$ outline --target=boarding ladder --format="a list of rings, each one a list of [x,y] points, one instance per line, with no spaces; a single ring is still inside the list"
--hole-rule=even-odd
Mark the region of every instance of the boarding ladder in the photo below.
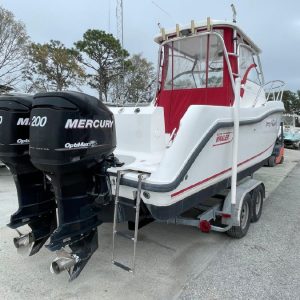
[[[136,201],[132,201],[132,203],[124,202],[126,201],[119,200],[119,193],[120,189],[121,179],[123,175],[129,172],[125,170],[118,170],[117,173],[116,187],[115,194],[114,210],[113,229],[113,235],[112,258],[112,264],[119,267],[128,272],[134,273],[135,269],[136,248],[138,239],[139,221],[140,209],[141,195],[142,181],[147,177],[147,173],[139,173],[138,178],[138,185],[136,195]],[[131,240],[133,243],[133,250],[132,265],[131,267],[127,266],[122,263],[115,260],[115,242],[117,236],[119,236]],[[119,205],[123,205],[125,206],[132,207],[135,211],[135,221],[134,234],[129,233],[117,230],[117,226],[118,212]]]

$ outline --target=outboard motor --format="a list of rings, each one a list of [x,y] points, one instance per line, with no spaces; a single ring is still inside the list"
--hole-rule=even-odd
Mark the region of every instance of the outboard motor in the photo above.
[[[67,269],[71,280],[77,277],[91,256],[98,246],[97,226],[104,222],[105,215],[109,214],[108,218],[112,218],[112,206],[109,177],[106,170],[116,162],[112,154],[116,146],[116,138],[113,114],[109,110],[103,103],[96,98],[82,93],[74,92],[50,92],[35,95],[33,107],[31,114],[30,141],[30,152],[31,160],[36,167],[44,172],[54,188],[58,211],[58,227],[51,236],[50,243],[46,247],[53,251],[58,251],[58,257],[52,262],[52,271],[58,273]],[[64,251],[64,246],[69,246],[72,253]]]
[[[12,94],[0,96],[0,159],[9,169],[13,175],[15,183],[17,189],[19,208],[11,217],[9,227],[17,230],[20,236],[14,239],[15,246],[19,249],[32,246],[30,253],[32,255],[39,251],[42,246],[56,227],[56,214],[55,216],[56,206],[54,196],[50,189],[50,185],[45,178],[44,174],[33,166],[30,161],[29,152],[29,136],[30,114],[33,98],[30,96]],[[31,233],[24,235],[17,228],[27,224],[31,229]]]

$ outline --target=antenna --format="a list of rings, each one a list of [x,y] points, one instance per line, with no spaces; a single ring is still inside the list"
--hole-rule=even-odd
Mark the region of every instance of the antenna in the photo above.
[[[108,32],[111,33],[111,2],[112,1],[108,0]]]
[[[124,37],[123,30],[124,32],[123,12],[123,0],[117,0],[116,7],[116,11],[117,31],[117,38],[119,39],[122,49],[124,49]],[[117,99],[117,103],[118,105],[118,100],[122,101],[123,105],[124,105],[123,93],[125,84],[125,60],[123,55],[122,54],[121,61],[121,69],[118,80],[119,82],[117,85],[117,92],[119,99]]]
[[[119,40],[123,49],[124,46],[123,27],[123,0],[117,0],[116,12],[117,28],[117,37]]]
[[[233,14],[233,22],[236,23],[237,12],[236,11],[234,4],[231,4],[231,6]]]

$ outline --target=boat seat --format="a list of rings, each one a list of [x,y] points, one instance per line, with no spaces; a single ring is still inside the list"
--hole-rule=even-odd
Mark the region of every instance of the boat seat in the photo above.
[[[116,125],[117,148],[114,153],[118,157],[120,161],[125,163],[124,168],[129,169],[147,172],[151,172],[157,168],[165,151],[167,139],[166,140],[163,107],[147,106],[149,107],[135,107],[111,108],[114,114]]]

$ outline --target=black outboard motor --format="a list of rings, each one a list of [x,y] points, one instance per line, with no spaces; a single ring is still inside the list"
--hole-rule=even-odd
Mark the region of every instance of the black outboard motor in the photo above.
[[[30,253],[32,255],[39,251],[42,246],[56,227],[56,214],[55,216],[56,206],[54,196],[50,189],[50,185],[46,180],[44,174],[33,166],[30,161],[29,152],[29,136],[30,114],[33,99],[31,96],[17,95],[0,95],[0,159],[10,170],[13,175],[18,195],[19,209],[11,217],[9,227],[15,229],[26,224],[28,224],[32,231],[29,234],[23,235],[18,231],[20,236],[14,239],[15,247],[20,248],[32,246]]]
[[[39,169],[43,171],[50,180],[54,189],[58,212],[58,227],[51,236],[50,243],[46,247],[53,251],[62,252],[63,247],[68,245],[72,252],[61,254],[52,262],[52,269],[56,274],[64,270],[68,270],[71,280],[77,277],[91,256],[98,246],[97,226],[103,222],[102,214],[108,212],[112,215],[112,211],[106,207],[112,207],[110,199],[111,193],[106,169],[115,163],[112,154],[116,146],[115,128],[113,115],[105,105],[95,97],[75,92],[50,92],[35,95],[33,107],[31,114],[30,141],[30,154],[33,164]]]

